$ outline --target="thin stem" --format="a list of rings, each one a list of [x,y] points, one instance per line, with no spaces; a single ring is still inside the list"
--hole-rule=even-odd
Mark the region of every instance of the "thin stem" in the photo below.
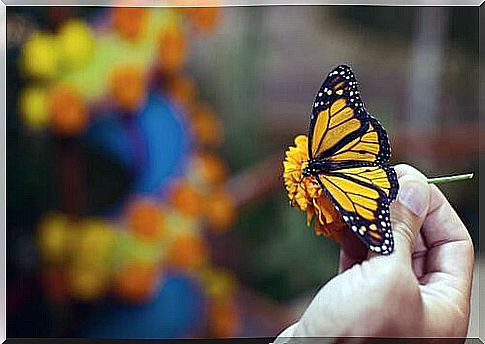
[[[470,173],[466,174],[451,176],[433,178],[426,179],[429,184],[441,184],[458,181],[467,180],[472,179],[474,174],[473,173]]]

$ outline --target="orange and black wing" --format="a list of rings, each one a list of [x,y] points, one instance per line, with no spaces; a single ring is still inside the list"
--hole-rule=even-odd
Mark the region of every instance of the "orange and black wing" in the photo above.
[[[395,171],[389,164],[391,150],[387,133],[379,122],[367,112],[361,99],[356,78],[349,66],[341,65],[331,71],[322,85],[315,99],[310,124],[308,153],[311,160],[325,160],[331,168],[326,173],[315,176],[322,188],[353,232],[373,251],[383,254],[390,254],[393,249],[393,243],[391,225],[389,221],[389,205],[396,198],[399,187]]]
[[[379,165],[387,163],[390,157],[390,146],[387,134],[381,124],[367,112],[361,99],[357,81],[350,67],[341,65],[331,71],[323,83],[315,98],[310,122],[308,151],[310,159],[329,159],[336,162],[345,161],[358,161],[371,162]]]
[[[316,177],[326,195],[332,202],[348,226],[366,245],[372,251],[385,255],[392,253],[394,245],[389,214],[389,205],[396,196],[398,185],[397,177],[394,169],[389,166],[362,166],[337,169],[327,173],[321,174]]]

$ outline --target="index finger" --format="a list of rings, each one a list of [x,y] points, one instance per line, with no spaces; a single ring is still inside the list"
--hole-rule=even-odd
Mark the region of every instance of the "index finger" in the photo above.
[[[467,229],[456,212],[442,193],[435,185],[430,185],[430,207],[422,228],[422,232],[428,251],[427,257],[426,272],[430,274],[427,278],[429,282],[433,282],[435,276],[438,277],[436,273],[445,273],[452,277],[449,281],[453,287],[467,293],[471,285],[474,257],[472,241]]]

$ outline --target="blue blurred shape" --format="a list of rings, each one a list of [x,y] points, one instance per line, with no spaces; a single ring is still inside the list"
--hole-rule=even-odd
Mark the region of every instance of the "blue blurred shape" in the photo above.
[[[135,174],[134,192],[148,194],[154,194],[160,192],[169,177],[180,175],[188,158],[190,143],[188,126],[167,99],[155,93],[151,93],[142,109],[137,114],[123,115],[115,111],[101,116],[92,123],[87,135],[87,139],[111,155]]]
[[[133,306],[117,304],[108,305],[91,317],[84,336],[91,338],[111,338],[120,339],[124,338],[131,339],[136,338],[145,339],[168,338],[179,338],[189,336],[197,331],[203,322],[204,300],[201,288],[188,276],[177,274],[166,277],[163,286],[153,300],[146,304]]]

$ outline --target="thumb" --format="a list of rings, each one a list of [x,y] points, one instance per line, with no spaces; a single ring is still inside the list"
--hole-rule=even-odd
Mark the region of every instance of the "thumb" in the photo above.
[[[415,241],[426,216],[428,210],[430,199],[429,187],[423,175],[411,174],[404,174],[399,179],[399,189],[396,201],[391,204],[390,214],[395,246],[395,252],[392,256],[401,261],[405,261],[411,263],[411,259]]]

